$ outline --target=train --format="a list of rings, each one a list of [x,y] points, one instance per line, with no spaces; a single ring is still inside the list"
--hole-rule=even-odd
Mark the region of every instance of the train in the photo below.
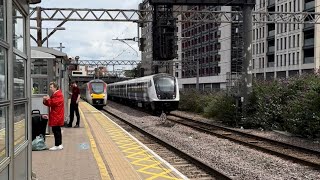
[[[110,84],[108,84],[108,98],[112,100],[125,102],[127,104],[132,104],[136,106],[146,108],[150,110],[155,113],[167,113],[174,110],[178,109],[179,103],[179,90],[177,78],[171,75],[165,73],[162,73],[143,77]]]
[[[107,105],[107,84],[103,81],[99,79],[95,79],[93,80],[92,80],[87,83],[83,84],[80,88],[80,95],[82,99],[86,101],[93,106],[99,109],[100,109]]]

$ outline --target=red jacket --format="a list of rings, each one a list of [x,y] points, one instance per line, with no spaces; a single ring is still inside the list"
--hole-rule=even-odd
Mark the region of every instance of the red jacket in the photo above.
[[[50,98],[51,99],[45,100],[44,99],[43,104],[49,107],[50,107],[49,116],[49,126],[63,126],[64,124],[64,99],[61,90],[57,90]]]

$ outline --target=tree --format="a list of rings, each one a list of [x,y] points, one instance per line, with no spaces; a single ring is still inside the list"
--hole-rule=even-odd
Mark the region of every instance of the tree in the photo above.
[[[142,74],[141,71],[143,68],[141,68],[141,63],[138,63],[137,66],[138,67],[136,67],[131,70],[126,70],[124,74],[126,77],[141,77],[143,76],[143,72]]]

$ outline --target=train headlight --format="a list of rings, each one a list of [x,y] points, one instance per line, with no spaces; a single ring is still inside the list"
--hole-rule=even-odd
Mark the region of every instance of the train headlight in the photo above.
[[[160,93],[158,96],[159,100],[161,97]]]
[[[91,97],[93,97],[93,94],[91,94]]]
[[[173,99],[177,98],[175,97],[177,96],[173,95]]]

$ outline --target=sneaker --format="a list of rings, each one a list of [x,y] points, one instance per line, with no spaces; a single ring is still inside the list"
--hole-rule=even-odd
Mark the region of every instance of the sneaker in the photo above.
[[[61,150],[63,149],[63,145],[58,145],[60,146],[54,146],[48,150],[52,151]]]
[[[74,128],[79,128],[79,125],[75,125]]]
[[[58,146],[61,151],[63,149],[63,145],[62,144]]]

